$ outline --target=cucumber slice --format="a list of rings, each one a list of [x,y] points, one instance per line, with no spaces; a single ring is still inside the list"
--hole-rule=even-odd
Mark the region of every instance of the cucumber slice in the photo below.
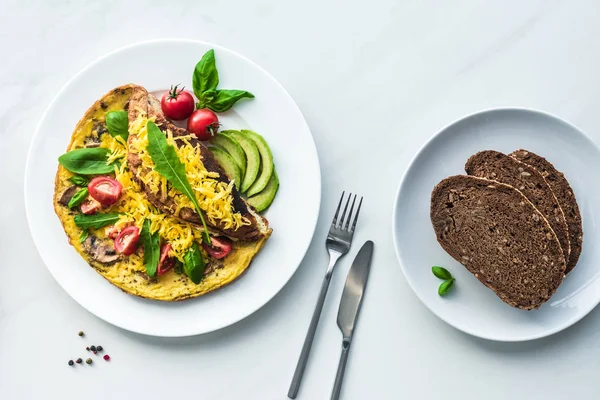
[[[231,156],[224,150],[218,147],[209,147],[209,149],[212,153],[217,161],[229,177],[231,181],[234,181],[234,184],[239,191],[239,187],[241,180],[241,172],[237,164]]]
[[[245,153],[239,143],[229,136],[221,134],[217,134],[211,139],[210,143],[213,145],[219,146],[229,153],[238,166],[241,172],[241,178],[243,179],[246,169],[247,162]]]
[[[229,137],[236,141],[241,146],[245,153],[247,161],[246,170],[240,186],[241,187],[240,191],[244,194],[257,178],[260,167],[260,155],[257,147],[253,140],[250,139],[245,135],[238,131],[232,130],[221,131],[221,134]]]
[[[264,190],[271,178],[274,168],[272,153],[266,141],[261,135],[249,130],[242,130],[241,132],[253,141],[256,145],[260,154],[261,160],[261,170],[259,175],[254,182],[248,189],[246,195],[250,197]]]
[[[259,193],[247,199],[247,203],[256,209],[257,212],[261,212],[271,205],[274,199],[279,187],[279,179],[274,168],[271,177],[266,187]]]

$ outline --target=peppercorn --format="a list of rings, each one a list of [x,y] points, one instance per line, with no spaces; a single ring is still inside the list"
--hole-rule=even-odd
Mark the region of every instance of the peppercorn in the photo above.
[[[68,363],[69,366],[73,366],[74,364],[73,360],[69,360]]]
[[[96,350],[100,352],[101,351],[103,350],[103,347],[99,345],[99,346],[96,347]]]
[[[84,336],[84,332],[83,331],[79,331],[78,334],[80,337]]]
[[[76,361],[77,364],[81,364],[82,363],[82,359],[80,358],[79,357]]]
[[[103,356],[103,359],[107,361],[111,360],[110,359],[110,356],[107,354]]]
[[[90,347],[86,347],[86,350],[89,351],[90,351]]]
[[[92,351],[96,351],[97,350],[95,345],[91,345],[93,346],[90,346],[90,350]]]
[[[93,354],[97,354],[97,351],[93,351]]]
[[[87,358],[89,359],[86,359],[86,363],[88,364],[92,364],[93,360],[91,358]]]

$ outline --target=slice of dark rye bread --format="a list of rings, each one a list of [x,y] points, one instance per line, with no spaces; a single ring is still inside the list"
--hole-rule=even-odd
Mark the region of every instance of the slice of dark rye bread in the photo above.
[[[535,309],[550,298],[562,282],[566,264],[558,239],[546,219],[522,193],[508,185],[472,176],[460,175],[444,179],[432,190],[430,216],[439,243],[452,257],[464,265],[481,282],[496,293],[501,300],[514,307],[526,310]]]
[[[559,171],[548,161],[544,158],[536,154],[526,150],[520,149],[510,154],[510,156],[533,167],[540,172],[547,182],[557,198],[558,202],[564,213],[568,228],[570,244],[570,252],[567,264],[566,273],[570,272],[576,265],[582,250],[583,235],[582,220],[578,205],[573,191],[564,174]]]
[[[564,214],[555,195],[542,175],[534,168],[502,153],[491,150],[485,150],[470,157],[465,166],[467,174],[497,181],[511,186],[520,191],[542,214],[547,219],[559,240],[565,259],[569,259],[570,250],[569,233]]]

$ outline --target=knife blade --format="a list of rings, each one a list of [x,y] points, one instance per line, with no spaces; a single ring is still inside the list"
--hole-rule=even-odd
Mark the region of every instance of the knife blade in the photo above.
[[[350,347],[353,335],[369,275],[374,245],[372,241],[367,241],[359,251],[351,266],[343,291],[338,312],[337,320],[337,324],[343,334],[342,351],[339,363],[331,399],[336,400],[339,398]]]

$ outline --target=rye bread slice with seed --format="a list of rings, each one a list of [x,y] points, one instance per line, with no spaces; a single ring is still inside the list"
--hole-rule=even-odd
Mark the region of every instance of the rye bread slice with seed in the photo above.
[[[574,193],[564,174],[559,171],[546,159],[536,154],[526,150],[520,149],[510,154],[510,156],[533,167],[540,172],[547,182],[557,198],[558,202],[564,213],[568,229],[570,245],[570,252],[567,264],[566,273],[570,272],[576,265],[582,250],[582,242],[583,232],[581,215],[579,209]]]
[[[465,166],[465,171],[470,175],[493,180],[509,185],[520,191],[545,217],[557,236],[562,249],[564,258],[568,261],[570,252],[570,246],[568,229],[563,211],[560,206],[556,197],[543,176],[534,168],[502,153],[491,150],[485,150],[470,157]]]
[[[444,179],[434,189],[431,196],[430,218],[438,241],[448,254],[467,268],[482,283],[496,293],[501,300],[514,307],[526,310],[536,309],[551,297],[563,280],[566,263],[557,237],[546,219],[522,193],[510,186],[489,180],[460,174]]]

